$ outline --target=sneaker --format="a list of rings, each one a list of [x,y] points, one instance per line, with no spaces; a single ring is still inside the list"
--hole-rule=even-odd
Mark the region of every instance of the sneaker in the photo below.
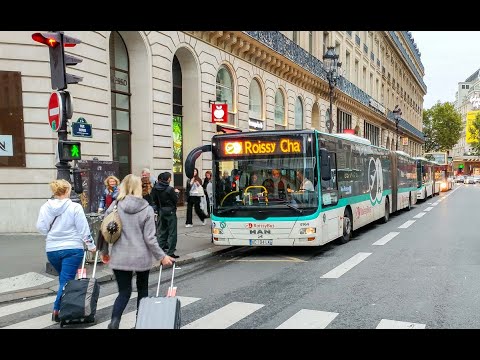
[[[205,219],[202,223],[202,225],[207,225],[206,221]]]
[[[177,259],[175,258],[179,258],[179,256],[175,254],[171,254],[173,255],[168,255],[171,257]]]
[[[186,224],[186,228],[190,228],[193,227],[193,224]]]

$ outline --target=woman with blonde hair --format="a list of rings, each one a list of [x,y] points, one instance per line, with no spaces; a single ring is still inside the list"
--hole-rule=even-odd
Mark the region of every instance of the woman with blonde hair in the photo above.
[[[51,181],[50,186],[53,196],[40,209],[36,226],[38,230],[42,235],[46,235],[46,252],[47,258],[59,275],[59,285],[56,298],[53,309],[52,318],[53,321],[59,322],[59,314],[62,290],[64,286],[69,280],[73,280],[82,261],[84,250],[84,244],[86,244],[88,250],[92,252],[96,251],[95,243],[91,235],[89,226],[82,207],[79,203],[73,203],[70,198],[71,188],[71,184],[67,181],[63,179]]]
[[[112,175],[110,175],[104,180],[105,188],[101,198],[98,210],[99,213],[104,211],[104,210],[109,208],[110,204],[117,198],[118,194],[118,186],[120,182],[118,178]]]
[[[107,261],[114,272],[119,294],[114,302],[109,329],[118,329],[121,318],[131,296],[133,271],[136,273],[136,282],[138,295],[137,300],[137,310],[141,299],[148,296],[148,284],[149,272],[153,264],[153,257],[164,266],[172,265],[173,259],[161,249],[156,238],[156,229],[153,209],[142,196],[142,183],[140,177],[130,174],[123,179],[120,187],[120,191],[117,198],[107,210],[106,215],[112,212],[115,205],[117,205],[118,214],[122,223],[122,230],[119,239],[102,254],[102,260]]]

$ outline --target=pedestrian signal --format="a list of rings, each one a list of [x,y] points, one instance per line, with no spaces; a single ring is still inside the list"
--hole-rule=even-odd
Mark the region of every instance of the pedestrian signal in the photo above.
[[[59,157],[60,161],[66,161],[81,160],[81,145],[79,141],[75,141],[59,140],[58,145],[58,149]]]

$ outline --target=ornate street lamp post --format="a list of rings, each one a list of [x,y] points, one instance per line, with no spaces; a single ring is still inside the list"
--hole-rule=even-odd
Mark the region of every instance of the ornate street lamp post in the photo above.
[[[335,53],[335,47],[328,47],[326,52],[323,57],[324,67],[327,73],[327,79],[329,84],[330,96],[330,103],[329,118],[326,122],[326,126],[329,132],[332,133],[333,126],[334,124],[332,120],[333,114],[332,104],[333,102],[333,92],[338,80],[340,76],[338,71],[341,66],[341,62],[338,62],[339,55]]]
[[[402,113],[401,109],[400,109],[399,105],[396,105],[393,111],[392,111],[394,118],[396,126],[396,150],[398,150],[399,133],[398,128],[399,123]]]

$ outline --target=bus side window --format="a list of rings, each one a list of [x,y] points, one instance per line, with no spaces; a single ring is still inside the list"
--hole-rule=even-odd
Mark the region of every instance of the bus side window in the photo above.
[[[338,200],[337,172],[336,155],[335,153],[328,152],[329,160],[330,161],[331,175],[329,180],[325,180],[321,179],[322,197],[322,206],[328,206],[337,204]]]

